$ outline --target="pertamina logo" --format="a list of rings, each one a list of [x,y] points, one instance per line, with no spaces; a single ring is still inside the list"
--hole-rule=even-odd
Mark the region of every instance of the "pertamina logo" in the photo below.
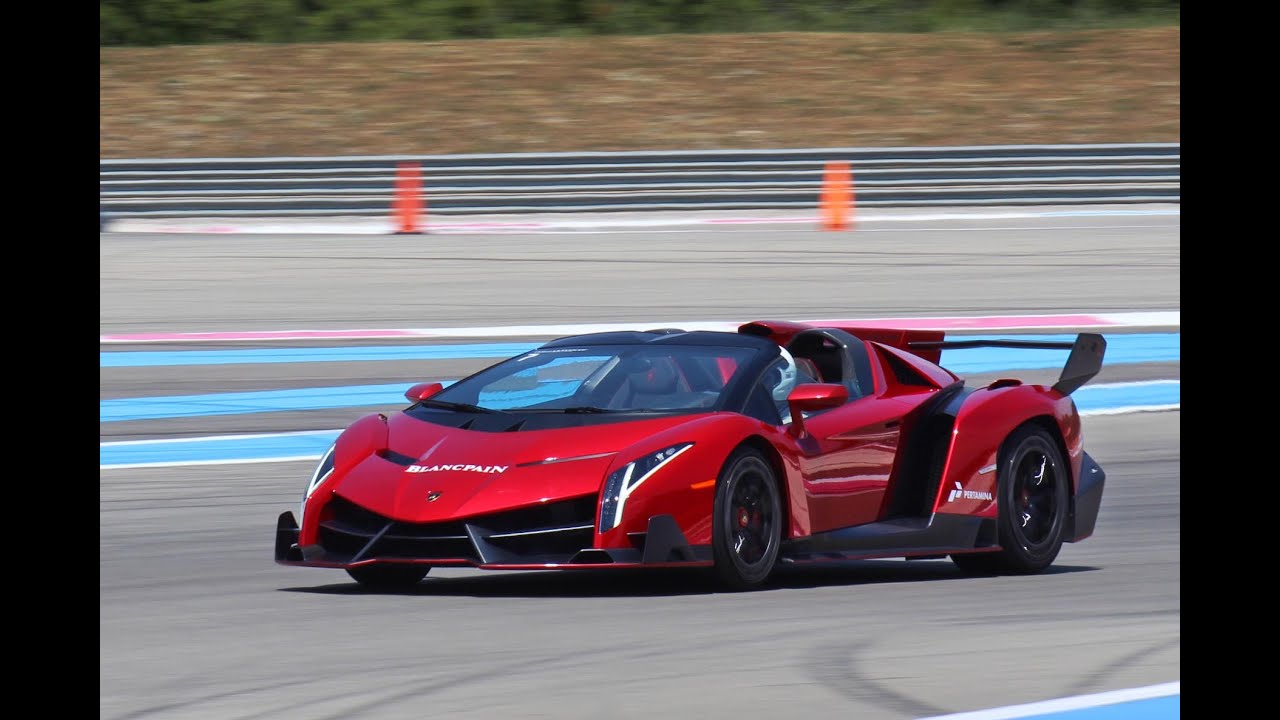
[[[420,473],[450,471],[463,472],[474,472],[486,474],[500,474],[506,471],[509,466],[502,466],[492,465],[486,466],[470,464],[443,464],[441,465],[411,465],[407,467],[406,472],[413,473]]]
[[[955,488],[949,492],[948,503],[957,499],[976,500],[993,500],[992,493],[985,491],[980,491],[964,490],[960,482],[955,482]]]

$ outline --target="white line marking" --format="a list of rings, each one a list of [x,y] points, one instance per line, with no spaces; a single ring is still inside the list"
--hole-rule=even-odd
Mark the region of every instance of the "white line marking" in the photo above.
[[[1180,327],[1180,310],[1173,311],[1137,312],[1101,313],[1097,315],[1119,326],[1158,326],[1168,324],[1174,327]]]
[[[1097,707],[1140,700],[1180,695],[1180,680],[1168,683],[1129,689],[1106,692],[998,708],[924,718],[920,720],[1004,720]]]
[[[1176,228],[1178,225],[1159,226],[1148,224],[1142,225],[1063,225],[1034,227],[1034,226],[1021,227],[1009,226],[973,227],[955,227],[949,226],[902,228],[861,228],[860,232],[966,232],[1049,231],[1126,229],[1161,227]],[[795,230],[784,229],[777,232],[802,232],[799,229]]]
[[[517,233],[543,234],[584,229],[631,228],[648,228],[668,226],[735,227],[751,225],[809,224],[817,229],[822,218],[806,211],[763,216],[690,214],[653,218],[636,218],[634,213],[602,211],[598,217],[564,219],[518,220],[509,215],[494,215],[490,221],[479,217],[471,221],[449,221],[429,217],[423,226],[427,234],[484,234]],[[117,233],[131,233],[300,234],[393,234],[396,225],[384,219],[353,218],[344,222],[321,222],[282,219],[241,222],[231,219],[227,222],[207,218],[191,220],[186,224],[168,219],[124,218],[112,220],[110,231]],[[920,222],[1085,217],[1143,217],[1180,216],[1180,206],[1165,206],[1160,203],[1150,203],[1148,208],[1083,210],[1023,210],[956,212],[881,213],[875,209],[862,209],[853,219],[856,229],[867,223],[890,222]]]
[[[231,459],[200,461],[171,461],[148,463],[128,463],[100,465],[100,470],[176,467],[245,464],[308,461],[314,461],[319,459],[324,453],[318,453],[313,455],[306,455],[282,457],[242,459]]]
[[[1084,411],[1079,414],[1082,416],[1099,416],[1118,415],[1149,412],[1160,412],[1180,410],[1180,403],[1163,405],[1131,406],[1121,408],[1107,409]]]
[[[643,328],[678,327],[689,330],[733,331],[748,320],[722,321],[665,321],[654,321],[465,327],[350,329],[316,329],[180,332],[119,333],[100,335],[100,344],[176,342],[215,342],[256,340],[271,341],[369,339],[552,337]],[[797,321],[802,323],[892,326],[897,324],[916,329],[934,327],[951,332],[981,332],[989,334],[1017,330],[1055,330],[1065,332],[1070,329],[1099,328],[1162,327],[1180,328],[1180,310],[1146,312],[1089,312],[1025,315],[1000,315],[837,319],[821,318]],[[1080,318],[1069,325],[1062,318]]]
[[[1121,389],[1146,386],[1157,386],[1180,385],[1180,379],[1159,379],[1157,380],[1147,380],[1106,383],[1084,386],[1092,390],[1100,390]]]
[[[113,447],[137,445],[148,445],[174,443],[195,442],[237,441],[248,439],[263,439],[285,437],[321,436],[340,431],[336,430],[314,430],[310,431],[298,431],[274,433],[208,436],[188,438],[172,438],[148,440],[113,441],[100,443],[100,447]]]

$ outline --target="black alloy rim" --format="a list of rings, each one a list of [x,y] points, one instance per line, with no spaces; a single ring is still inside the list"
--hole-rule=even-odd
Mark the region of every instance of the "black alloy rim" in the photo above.
[[[729,524],[732,550],[741,563],[749,567],[761,564],[771,550],[776,513],[772,499],[763,476],[758,471],[750,471],[740,477],[735,484],[729,506]]]
[[[1059,474],[1055,465],[1046,453],[1031,449],[1018,460],[1015,472],[1013,528],[1026,548],[1033,549],[1045,545],[1051,540],[1058,512],[1058,492]]]

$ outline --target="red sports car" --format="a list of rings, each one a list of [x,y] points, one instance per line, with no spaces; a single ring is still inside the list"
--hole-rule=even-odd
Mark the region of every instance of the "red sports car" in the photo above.
[[[779,564],[890,557],[951,558],[961,569],[990,573],[1030,573],[1049,567],[1064,542],[1077,542],[1093,533],[1106,475],[1083,449],[1080,419],[1070,393],[1098,373],[1106,346],[1100,334],[1080,334],[1074,343],[943,340],[943,332],[812,326],[782,321],[760,321],[729,332],[661,330],[601,333],[557,339],[444,387],[439,382],[416,385],[405,394],[412,404],[398,414],[369,414],[348,427],[324,455],[306,488],[299,517],[285,511],[278,520],[274,557],[280,564],[340,568],[363,585],[390,587],[417,584],[434,565],[514,569],[708,566],[733,589],[760,585]],[[980,346],[1071,348],[1061,379],[1051,387],[1006,378],[975,388],[939,365],[942,348]]]

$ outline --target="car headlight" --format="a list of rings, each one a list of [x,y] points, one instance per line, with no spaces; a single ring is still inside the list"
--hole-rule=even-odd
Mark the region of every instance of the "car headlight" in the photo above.
[[[323,455],[312,476],[303,497],[298,517],[298,523],[301,527],[307,501],[318,486],[324,482],[332,473],[334,469],[334,456],[336,445],[336,441]]]
[[[658,451],[646,454],[611,473],[606,480],[600,520],[600,532],[605,532],[617,526],[620,522],[627,497],[643,482],[672,460],[693,446],[693,443],[680,443]]]

